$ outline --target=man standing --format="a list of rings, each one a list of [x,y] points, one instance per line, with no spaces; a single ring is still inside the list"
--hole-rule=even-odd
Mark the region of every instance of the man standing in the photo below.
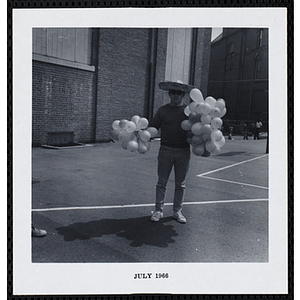
[[[247,123],[244,122],[244,135],[243,140],[248,140],[248,128]]]
[[[259,118],[255,124],[255,127],[254,140],[257,139],[258,141],[260,132],[262,125],[262,120],[260,119]]]
[[[194,87],[183,83],[180,81],[175,82],[161,82],[159,85],[160,89],[168,91],[171,102],[160,107],[149,125],[161,130],[161,144],[158,156],[158,179],[156,187],[156,197],[155,210],[151,217],[151,221],[158,222],[163,216],[163,209],[167,184],[171,171],[174,165],[175,179],[175,189],[173,207],[173,216],[179,223],[186,223],[186,219],[181,212],[184,198],[186,177],[189,168],[190,154],[190,146],[187,141],[187,137],[185,132],[181,127],[181,122],[188,118],[184,112],[186,106],[183,102],[183,98],[185,94],[190,92]]]

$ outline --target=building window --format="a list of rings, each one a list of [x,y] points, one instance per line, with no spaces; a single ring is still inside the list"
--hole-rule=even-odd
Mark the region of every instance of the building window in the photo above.
[[[234,64],[235,50],[235,46],[233,42],[231,42],[228,46],[227,50],[226,63],[226,70],[229,70],[234,68]]]
[[[40,55],[59,59],[88,65],[91,65],[92,34],[92,30],[88,28],[33,28],[33,53]]]
[[[262,41],[263,33],[262,29],[261,29],[257,31],[257,47],[261,47],[262,45]]]
[[[260,53],[256,53],[254,61],[254,79],[258,79],[258,76],[260,68],[261,62],[261,58]]]

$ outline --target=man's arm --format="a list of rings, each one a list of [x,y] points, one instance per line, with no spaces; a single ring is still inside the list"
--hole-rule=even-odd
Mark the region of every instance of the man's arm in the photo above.
[[[149,127],[154,127],[158,130],[161,126],[161,111],[159,108],[155,115],[151,122],[150,121]]]

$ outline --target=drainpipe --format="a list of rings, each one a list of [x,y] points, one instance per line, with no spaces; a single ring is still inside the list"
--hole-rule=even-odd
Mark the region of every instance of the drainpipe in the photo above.
[[[190,66],[189,83],[191,85],[195,85],[195,74],[196,62],[197,46],[198,34],[198,30],[197,28],[193,28],[192,31],[192,39],[191,56]]]
[[[152,28],[154,29],[150,29],[150,59],[148,67],[148,85],[147,106],[147,111],[146,113],[148,120],[152,120],[153,116],[154,104],[155,84],[156,67],[157,47],[158,33],[158,29],[156,28]]]
[[[98,78],[99,72],[98,68],[99,60],[99,28],[93,28],[92,31],[93,36],[92,53],[92,63],[95,67],[95,69],[93,81],[93,101],[94,99],[92,122],[92,133],[93,143],[97,142],[96,141],[97,125],[97,110],[98,98],[97,100],[98,94]]]

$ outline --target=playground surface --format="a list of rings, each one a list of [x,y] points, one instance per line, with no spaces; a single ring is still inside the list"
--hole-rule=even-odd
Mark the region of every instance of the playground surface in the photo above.
[[[188,177],[183,213],[187,219],[187,224],[179,224],[172,216],[172,205],[174,189],[174,175],[172,171],[168,185],[164,217],[157,223],[149,221],[154,207],[157,176],[157,156],[160,142],[156,140],[151,142],[151,149],[145,154],[126,151],[116,142],[93,144],[82,147],[73,147],[57,149],[32,148],[32,219],[35,227],[45,229],[48,234],[42,238],[32,238],[32,262],[196,262],[268,262],[269,193],[268,188],[268,155],[266,151],[267,140],[244,140],[238,135],[232,140],[227,139],[220,155],[205,158],[192,155]]]

